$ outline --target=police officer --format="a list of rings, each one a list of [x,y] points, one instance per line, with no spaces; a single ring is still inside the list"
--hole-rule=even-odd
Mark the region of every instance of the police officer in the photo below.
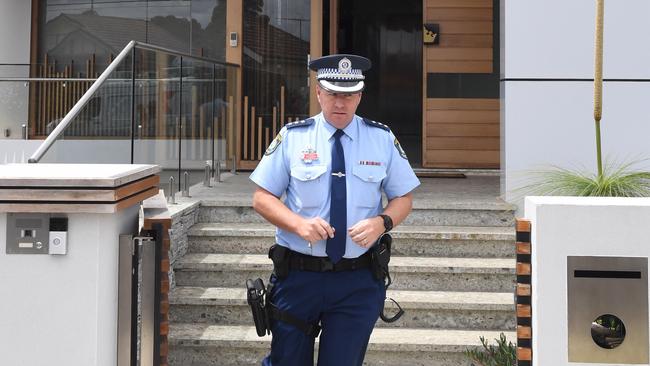
[[[309,68],[317,72],[317,94],[322,113],[306,120],[287,124],[268,147],[264,157],[250,177],[258,186],[253,198],[253,207],[263,217],[277,227],[276,242],[294,258],[286,278],[270,278],[275,283],[271,300],[276,307],[296,318],[321,325],[318,366],[362,365],[370,335],[383,307],[385,292],[383,283],[373,277],[367,265],[367,252],[383,234],[404,220],[412,208],[412,191],[419,183],[398,141],[387,126],[355,115],[364,86],[363,72],[371,67],[370,60],[357,55],[327,55],[309,63]],[[261,364],[277,366],[313,365],[314,338],[296,327],[280,320],[273,323],[271,352]],[[388,205],[382,209],[382,190],[388,198]]]

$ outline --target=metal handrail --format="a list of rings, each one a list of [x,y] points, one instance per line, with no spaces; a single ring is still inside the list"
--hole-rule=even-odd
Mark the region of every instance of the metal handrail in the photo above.
[[[93,82],[97,80],[96,78],[28,78],[30,77],[22,78],[4,78],[0,77],[0,82]],[[226,79],[204,78],[200,78],[187,76],[184,78],[194,81],[211,81],[213,80],[222,81]],[[156,78],[155,81],[174,81],[178,80],[178,78]],[[117,81],[132,81],[134,78],[114,78],[110,80]],[[143,81],[152,80],[151,78],[135,78],[136,81]]]
[[[131,51],[135,47],[136,41],[130,41],[127,45],[109,65],[71,109],[56,127],[28,160],[29,163],[37,163],[50,148],[75,117],[80,113],[82,109],[91,99],[93,95],[104,83],[113,71],[118,67]]]
[[[89,82],[94,81],[98,80],[95,78],[58,78],[30,77],[0,77],[0,82]],[[131,80],[130,78],[127,80]]]
[[[178,56],[226,66],[234,66],[239,67],[239,65],[219,61],[199,56],[192,55],[162,47],[131,40],[107,67],[77,102],[37,149],[28,160],[29,163],[38,163],[45,154],[68,126],[92,98],[93,94],[100,88],[113,72],[135,48],[166,53]],[[136,71],[132,70],[133,74]]]

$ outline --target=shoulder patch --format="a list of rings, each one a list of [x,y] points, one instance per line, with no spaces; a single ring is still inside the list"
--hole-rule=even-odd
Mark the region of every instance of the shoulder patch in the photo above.
[[[310,119],[302,120],[298,121],[289,123],[284,126],[288,129],[292,129],[292,128],[309,126],[313,124],[314,123],[314,119],[312,118],[308,118]]]
[[[365,124],[372,127],[380,128],[382,129],[390,132],[390,128],[386,125],[369,119],[367,118],[362,118]]]
[[[397,138],[395,137],[394,141],[394,145],[398,152],[401,157],[408,160],[408,158],[405,152],[401,146]]]
[[[267,156],[273,154],[281,143],[283,138],[282,137],[281,133],[278,133],[266,150],[264,155]]]

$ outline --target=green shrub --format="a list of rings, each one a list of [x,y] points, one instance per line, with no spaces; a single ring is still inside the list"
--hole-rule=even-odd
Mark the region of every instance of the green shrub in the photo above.
[[[628,163],[620,163],[614,162],[607,164],[600,175],[592,174],[587,172],[556,167],[545,171],[531,172],[530,183],[521,189],[522,193],[537,195],[609,197],[650,197],[650,172],[633,168],[647,161],[645,160]]]
[[[465,355],[473,362],[472,366],[514,366],[517,364],[516,347],[512,342],[507,341],[506,337],[502,332],[500,335],[500,339],[495,339],[497,345],[489,345],[486,339],[481,336],[480,340],[484,349],[477,350],[466,350]]]

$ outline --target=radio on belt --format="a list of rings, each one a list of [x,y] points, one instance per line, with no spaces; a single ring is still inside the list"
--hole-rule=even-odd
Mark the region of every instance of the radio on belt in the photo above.
[[[68,222],[68,218],[64,217],[50,217],[49,228],[49,254],[54,255],[67,255],[67,240]]]

